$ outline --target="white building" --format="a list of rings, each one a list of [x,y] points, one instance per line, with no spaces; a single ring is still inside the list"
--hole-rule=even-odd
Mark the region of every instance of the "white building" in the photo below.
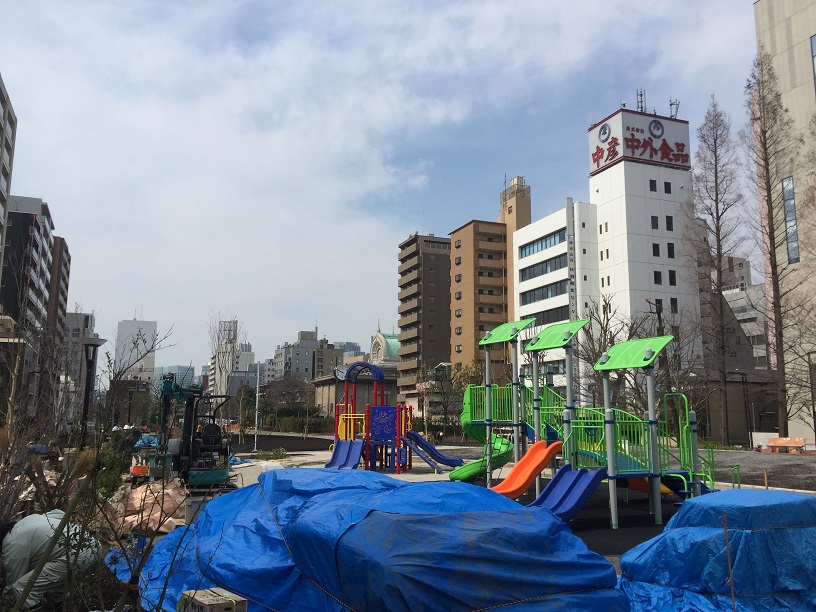
[[[564,208],[515,232],[514,244],[519,245],[514,260],[516,319],[535,316],[539,325],[584,316],[588,309],[607,300],[617,317],[629,319],[661,310],[667,333],[680,334],[683,320],[698,320],[700,308],[698,275],[690,237],[692,224],[686,208],[691,189],[689,130],[687,122],[622,108],[589,129],[590,203],[568,201]],[[562,371],[562,355],[552,352],[546,356],[555,371]]]
[[[153,350],[145,354],[148,349],[155,346],[157,338],[157,321],[141,321],[134,319],[119,322],[117,326],[114,367],[117,372],[124,371],[123,380],[140,380],[152,384],[154,380],[155,354]]]

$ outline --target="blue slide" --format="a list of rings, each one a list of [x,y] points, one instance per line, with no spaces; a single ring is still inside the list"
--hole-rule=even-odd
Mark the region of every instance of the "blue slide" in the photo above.
[[[334,445],[334,449],[330,461],[324,467],[328,468],[347,469],[356,469],[361,459],[363,451],[363,440],[338,440]]]
[[[529,506],[540,506],[548,508],[566,523],[577,515],[583,507],[589,497],[593,494],[599,483],[607,477],[607,469],[603,468],[589,471],[583,468],[575,471],[570,464],[561,467],[536,500],[529,504]]]
[[[440,453],[434,445],[429,442],[418,432],[413,430],[406,431],[406,438],[418,446],[434,460],[438,463],[452,467],[461,467],[464,463],[463,458],[449,457]]]

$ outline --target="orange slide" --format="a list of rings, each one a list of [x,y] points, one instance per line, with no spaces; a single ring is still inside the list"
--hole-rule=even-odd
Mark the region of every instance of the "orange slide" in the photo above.
[[[557,441],[548,446],[547,440],[542,440],[532,445],[527,452],[513,468],[506,479],[490,489],[511,499],[517,498],[524,494],[544,468],[550,463],[561,450],[563,442]]]

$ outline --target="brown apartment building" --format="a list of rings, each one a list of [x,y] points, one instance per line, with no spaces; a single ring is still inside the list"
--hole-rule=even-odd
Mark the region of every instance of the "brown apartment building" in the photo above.
[[[451,304],[450,300],[451,242],[449,238],[415,234],[399,245],[399,291],[398,324],[400,331],[398,338],[400,343],[397,386],[398,390],[398,399],[416,405],[417,395],[416,384],[422,380],[422,370],[450,361]]]
[[[452,315],[450,321],[450,360],[454,368],[460,368],[485,355],[477,345],[487,332],[514,317],[513,304],[514,280],[512,276],[514,251],[513,232],[530,224],[531,218],[530,188],[525,183],[523,177],[515,177],[500,196],[500,213],[497,222],[473,220],[451,232],[451,257],[450,300]],[[506,358],[497,353],[492,361],[501,362]]]

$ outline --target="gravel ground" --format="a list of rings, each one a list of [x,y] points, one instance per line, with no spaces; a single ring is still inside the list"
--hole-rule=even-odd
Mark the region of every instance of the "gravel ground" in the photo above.
[[[742,485],[765,486],[765,475],[767,471],[767,483],[770,488],[791,489],[816,492],[816,455],[762,453],[754,451],[714,451],[716,481],[722,483],[731,483],[731,469],[738,463]]]
[[[714,451],[716,482],[728,485],[732,480],[732,467],[739,465],[742,485],[765,486],[765,475],[767,471],[768,487],[773,488],[793,489],[816,492],[816,455],[761,453],[754,451]],[[270,450],[281,447],[292,453],[315,451],[327,451],[332,441],[331,436],[311,435],[305,438],[298,434],[276,434],[259,435],[258,445],[261,450]],[[454,444],[443,444],[438,447],[441,453],[455,457],[461,457],[467,461],[478,459],[482,456],[483,450],[481,446],[462,446]],[[233,437],[233,450],[241,454],[250,452],[254,445],[254,436],[247,434],[244,445],[237,444],[237,436]],[[418,460],[418,467],[424,464]]]

